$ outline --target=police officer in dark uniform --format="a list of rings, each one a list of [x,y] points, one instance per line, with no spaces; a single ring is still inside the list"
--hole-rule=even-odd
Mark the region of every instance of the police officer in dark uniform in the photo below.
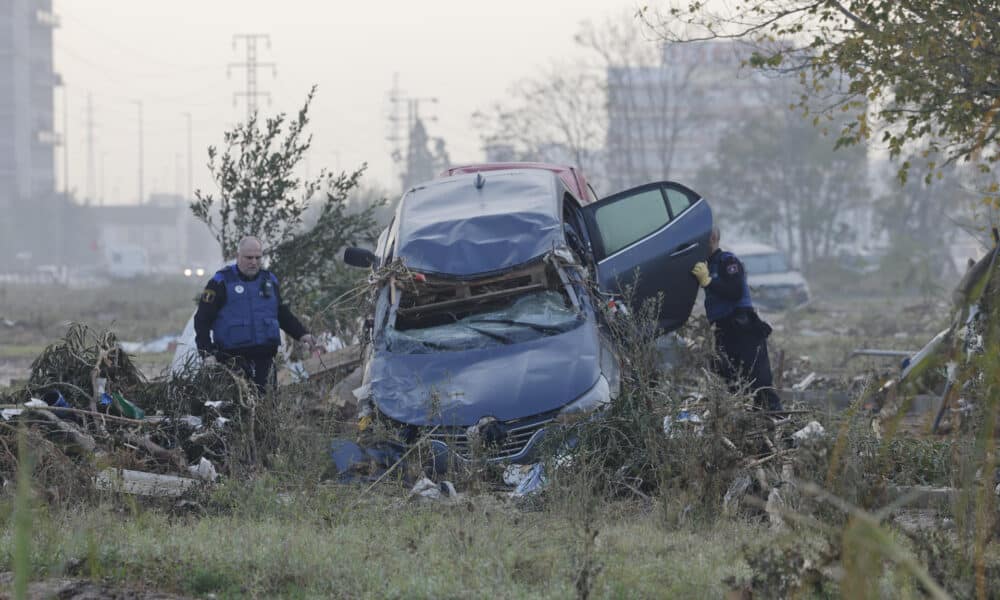
[[[743,266],[737,257],[730,252],[722,251],[719,246],[720,234],[717,227],[713,227],[709,241],[710,255],[707,262],[698,262],[691,271],[705,292],[705,307],[708,320],[714,325],[718,370],[732,385],[742,381],[748,382],[755,393],[756,404],[767,410],[778,411],[783,410],[780,399],[774,390],[766,340],[771,332],[770,326],[759,318],[753,306]]]
[[[256,237],[245,237],[239,243],[236,263],[219,270],[208,283],[201,296],[194,319],[197,348],[208,365],[214,360],[235,364],[263,392],[273,365],[273,360],[280,343],[280,328],[292,337],[313,347],[316,341],[281,299],[278,282],[274,274],[261,268],[262,244]]]

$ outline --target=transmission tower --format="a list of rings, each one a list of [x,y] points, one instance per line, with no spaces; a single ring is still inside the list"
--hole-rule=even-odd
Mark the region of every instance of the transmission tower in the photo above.
[[[392,144],[392,157],[396,173],[404,183],[409,180],[407,172],[410,157],[413,153],[413,141],[410,136],[417,124],[421,119],[419,112],[421,103],[429,103],[436,104],[439,100],[435,97],[413,97],[405,96],[399,85],[398,73],[394,73],[393,80],[393,87],[389,90],[388,99],[391,105],[388,118],[389,122],[390,135],[385,139]],[[426,121],[436,121],[436,117],[431,116],[422,120]],[[406,112],[404,117],[403,110],[404,105]]]
[[[247,120],[248,122],[257,111],[257,97],[266,97],[270,103],[270,93],[258,91],[257,74],[258,68],[271,67],[273,77],[277,72],[275,62],[259,62],[257,58],[258,52],[258,41],[263,40],[269,51],[270,47],[270,38],[268,34],[235,34],[232,43],[234,51],[241,40],[245,45],[245,61],[240,63],[230,63],[227,67],[227,76],[231,76],[232,69],[237,68],[245,69],[246,76],[244,92],[234,92],[233,97],[234,107],[237,103],[240,96],[246,99]]]

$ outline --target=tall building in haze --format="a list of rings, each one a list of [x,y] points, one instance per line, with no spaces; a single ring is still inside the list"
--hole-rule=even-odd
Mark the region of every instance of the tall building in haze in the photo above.
[[[51,0],[1,0],[0,5],[0,216],[0,248],[7,257],[19,251],[22,244],[18,235],[29,233],[16,226],[20,216],[37,209],[36,203],[50,204],[55,191],[55,147],[59,141],[54,125],[54,89],[62,83],[53,66],[53,29],[58,26],[58,18],[53,14]]]

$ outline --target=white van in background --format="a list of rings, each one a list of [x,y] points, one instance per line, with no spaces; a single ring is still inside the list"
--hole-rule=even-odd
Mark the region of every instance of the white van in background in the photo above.
[[[151,269],[146,249],[136,245],[128,244],[111,245],[104,248],[105,262],[107,273],[112,279],[131,279],[149,274]]]
[[[764,310],[782,310],[802,305],[810,301],[810,291],[807,282],[799,272],[790,268],[786,255],[780,250],[772,246],[753,242],[731,244],[723,247],[737,256],[744,265],[754,304]]]

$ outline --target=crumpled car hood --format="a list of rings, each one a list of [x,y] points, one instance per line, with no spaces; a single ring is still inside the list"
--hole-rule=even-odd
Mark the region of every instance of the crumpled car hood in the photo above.
[[[512,345],[460,351],[419,354],[395,354],[380,350],[375,353],[370,381],[372,397],[380,412],[397,421],[417,425],[470,426],[486,415],[505,421],[539,414],[557,409],[575,400],[594,385],[600,374],[600,342],[595,324],[589,320],[567,332]]]
[[[467,277],[502,271],[525,263],[564,243],[556,175],[547,171],[520,170],[486,173],[483,187],[475,187],[476,175],[466,174],[432,182],[409,190],[401,200],[398,216],[399,224],[395,255],[403,259],[409,269],[425,273],[445,274],[450,277]]]

